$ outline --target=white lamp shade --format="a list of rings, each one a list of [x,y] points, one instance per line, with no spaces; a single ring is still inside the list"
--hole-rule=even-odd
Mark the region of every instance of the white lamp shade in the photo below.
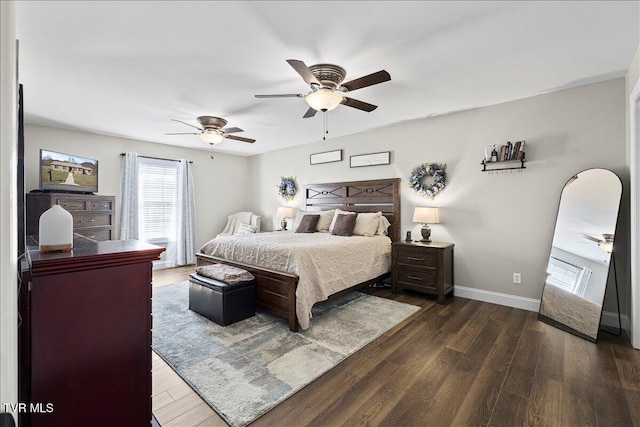
[[[40,216],[39,221],[39,249],[44,252],[53,251],[63,251],[70,250],[73,246],[73,216],[59,205],[54,205]]]
[[[439,217],[438,208],[426,207],[416,207],[414,211],[413,222],[429,224],[435,224],[439,223]]]
[[[292,212],[292,208],[288,207],[277,207],[276,217],[283,218],[290,218],[293,216]]]
[[[329,89],[321,88],[316,91],[311,93],[305,97],[305,101],[307,102],[310,107],[318,111],[330,111],[336,108],[342,102],[344,98],[340,95],[336,93]]]
[[[212,144],[216,144],[220,143],[224,140],[224,136],[213,130],[206,130],[199,135],[202,140],[207,143]]]

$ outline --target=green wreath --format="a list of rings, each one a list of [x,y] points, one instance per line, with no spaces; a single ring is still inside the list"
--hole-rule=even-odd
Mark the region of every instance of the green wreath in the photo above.
[[[445,188],[446,171],[446,164],[440,164],[433,163],[429,164],[423,164],[415,167],[412,171],[409,180],[408,186],[413,189],[424,197],[429,197],[432,199]],[[423,179],[426,177],[433,177],[434,180],[432,184],[427,186],[423,184]]]
[[[281,177],[281,182],[278,187],[279,195],[285,200],[292,200],[295,196],[297,191],[295,182],[293,177]]]

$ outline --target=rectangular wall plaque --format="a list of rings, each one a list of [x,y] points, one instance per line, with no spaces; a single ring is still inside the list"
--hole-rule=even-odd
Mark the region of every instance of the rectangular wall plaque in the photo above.
[[[313,154],[310,155],[310,165],[312,165],[333,162],[342,161],[342,149],[337,150],[319,153]]]
[[[380,165],[386,165],[390,164],[390,151],[385,152],[373,153],[360,155],[350,156],[350,167],[362,167]]]

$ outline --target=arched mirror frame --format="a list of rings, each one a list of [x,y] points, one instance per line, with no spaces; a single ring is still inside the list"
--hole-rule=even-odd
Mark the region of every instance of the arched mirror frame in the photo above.
[[[599,328],[602,319],[603,307],[606,289],[611,271],[611,267],[615,269],[615,261],[613,248],[610,253],[609,260],[602,290],[602,297],[600,301],[600,311],[595,328],[595,335],[593,336],[578,330],[546,315],[542,313],[545,294],[549,285],[545,279],[538,317],[539,320],[565,331],[573,334],[590,341],[597,342],[600,329]],[[615,243],[615,236],[617,232],[618,219],[622,200],[623,188],[622,180],[616,173],[610,170],[602,168],[590,168],[584,170],[573,176],[566,182],[561,191],[556,217],[549,256],[549,262],[551,262],[556,236],[558,229],[558,218],[561,208],[563,194],[568,185],[571,183],[582,173],[594,170],[602,170],[610,173],[617,178],[620,186],[620,194],[618,200],[617,208],[613,225],[613,230],[614,236],[611,242],[612,248]],[[549,263],[547,269],[549,269]]]

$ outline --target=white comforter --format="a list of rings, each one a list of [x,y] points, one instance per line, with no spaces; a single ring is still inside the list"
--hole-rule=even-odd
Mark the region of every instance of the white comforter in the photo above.
[[[302,329],[308,329],[311,309],[316,302],[324,301],[331,295],[339,291],[390,271],[391,261],[391,240],[386,236],[363,237],[359,236],[344,237],[323,233],[270,232],[242,235],[219,236],[211,240],[201,248],[201,252],[230,260],[280,271],[298,274],[299,280],[296,295],[297,304],[296,308],[298,320]]]

